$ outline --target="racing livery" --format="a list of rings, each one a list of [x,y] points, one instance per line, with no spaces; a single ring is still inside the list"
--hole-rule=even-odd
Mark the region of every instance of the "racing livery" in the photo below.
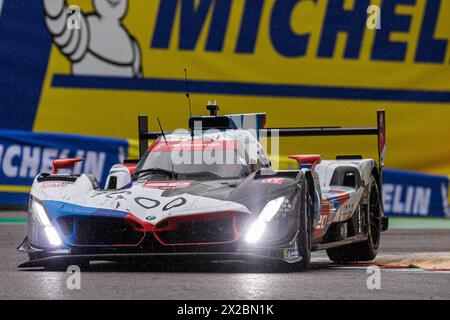
[[[352,128],[265,128],[265,114],[217,116],[217,106],[209,104],[210,116],[190,118],[188,130],[148,132],[146,116],[139,116],[140,159],[126,161],[111,168],[105,188],[101,189],[93,174],[63,174],[58,170],[70,168],[84,159],[65,159],[55,160],[52,174],[43,173],[36,177],[30,195],[28,219],[28,234],[18,250],[28,253],[30,259],[18,267],[44,267],[48,269],[64,269],[73,263],[87,268],[90,261],[151,261],[160,259],[205,260],[209,261],[224,260],[267,261],[297,269],[308,268],[312,251],[325,249],[331,260],[341,263],[372,260],[376,257],[381,232],[388,228],[388,220],[384,216],[381,198],[381,183],[385,149],[385,111],[378,111],[378,127]],[[379,162],[359,156],[339,156],[334,160],[322,160],[320,155],[293,155],[289,157],[298,162],[298,170],[274,170],[259,139],[261,135],[269,137],[300,136],[374,135],[378,137]],[[148,147],[149,139],[154,142]]]

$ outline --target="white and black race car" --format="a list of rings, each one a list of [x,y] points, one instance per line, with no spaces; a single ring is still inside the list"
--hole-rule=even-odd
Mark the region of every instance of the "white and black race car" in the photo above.
[[[60,169],[73,167],[80,159],[63,159],[54,161],[54,173],[41,173],[34,181],[30,195],[28,221],[28,234],[18,250],[28,253],[29,260],[18,267],[44,267],[48,269],[64,269],[73,264],[85,267],[92,261],[105,261],[150,262],[159,259],[180,259],[184,261],[267,261],[302,269],[310,264],[311,251],[325,250],[331,260],[341,263],[373,260],[377,254],[381,232],[388,228],[388,220],[384,216],[381,198],[382,172],[385,150],[385,111],[378,111],[378,123],[377,127],[351,128],[334,127],[265,129],[265,114],[217,116],[217,109],[210,105],[211,116],[191,117],[188,130],[148,132],[148,116],[139,116],[140,159],[112,166],[104,189],[100,189],[96,178],[89,174],[74,175],[57,173]],[[274,170],[258,138],[281,136],[334,136],[339,135],[378,135],[379,162],[359,156],[338,156],[336,160],[322,160],[319,155],[292,155],[299,165],[298,170]],[[155,141],[148,147],[148,140]]]

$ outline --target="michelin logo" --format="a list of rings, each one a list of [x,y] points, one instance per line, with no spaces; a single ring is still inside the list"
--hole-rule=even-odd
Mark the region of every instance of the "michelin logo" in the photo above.
[[[138,78],[143,77],[141,52],[139,44],[123,24],[123,20],[128,12],[129,0],[92,0],[95,12],[87,14],[68,6],[66,0],[43,0],[45,11],[45,20],[48,31],[52,34],[54,43],[71,62],[73,75],[107,76]],[[75,22],[76,27],[71,28],[71,22]]]
[[[389,184],[385,183],[383,186],[383,194],[384,208],[386,212],[391,212],[395,214],[403,214],[407,215],[410,214],[420,216],[425,216],[429,215],[431,200],[432,188],[413,186],[409,186]]]
[[[107,155],[103,152],[90,151],[84,150],[77,150],[74,152],[67,149],[46,148],[38,147],[15,145],[4,145],[0,144],[0,177],[10,178],[8,179],[19,178],[33,179],[39,172],[51,172],[52,168],[52,161],[56,159],[67,158],[74,153],[75,157],[85,158],[84,162],[79,164],[73,169],[73,173],[78,174],[82,172],[88,172],[92,173],[100,180],[102,179]]]

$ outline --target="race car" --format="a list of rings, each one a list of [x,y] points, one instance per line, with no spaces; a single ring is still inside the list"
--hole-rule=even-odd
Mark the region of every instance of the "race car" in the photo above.
[[[247,261],[302,270],[310,265],[312,251],[325,250],[332,261],[343,263],[373,260],[377,255],[381,232],[388,229],[388,220],[384,215],[382,201],[382,175],[385,152],[385,112],[377,111],[377,127],[265,128],[266,114],[218,115],[217,104],[208,104],[209,116],[191,116],[187,130],[148,132],[148,116],[139,116],[139,137],[140,159],[126,161],[111,168],[105,187],[101,189],[95,176],[88,173],[77,175],[59,171],[72,168],[83,159],[60,159],[53,162],[53,173],[39,173],[32,186],[28,210],[28,234],[18,250],[28,254],[30,260],[18,266],[22,268],[43,267],[49,270],[64,270],[72,264],[86,269],[92,261],[132,262],[175,261]],[[290,155],[299,165],[293,170],[274,170],[260,140],[264,137],[271,138],[291,136],[338,136],[343,135],[374,135],[378,137],[378,163],[374,160],[352,155],[341,155],[332,160],[323,160],[320,155]]]

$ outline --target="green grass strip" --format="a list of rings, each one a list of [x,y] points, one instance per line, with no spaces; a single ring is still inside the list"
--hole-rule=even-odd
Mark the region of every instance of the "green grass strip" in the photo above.
[[[396,229],[450,229],[450,219],[442,218],[409,218],[389,217],[389,228]]]
[[[27,223],[27,219],[25,218],[0,218],[0,224],[22,224]]]

